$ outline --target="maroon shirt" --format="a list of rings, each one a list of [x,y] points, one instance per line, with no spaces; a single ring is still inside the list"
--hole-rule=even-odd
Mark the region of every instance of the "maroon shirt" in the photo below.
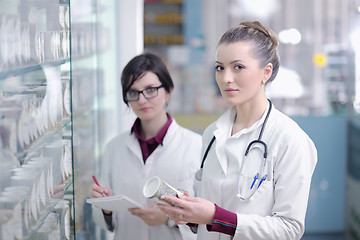
[[[139,141],[140,146],[142,153],[144,164],[146,160],[151,154],[160,144],[163,145],[163,140],[168,129],[172,122],[172,118],[171,118],[170,114],[167,113],[168,119],[167,123],[165,125],[155,137],[147,140],[142,139],[140,134],[141,132],[141,125],[140,120],[141,119],[137,118],[133,125],[131,132],[134,132],[136,137]]]

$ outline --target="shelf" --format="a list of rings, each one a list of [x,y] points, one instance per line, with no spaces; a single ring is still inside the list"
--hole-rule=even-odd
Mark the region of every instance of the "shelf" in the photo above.
[[[183,2],[183,0],[145,0],[144,3],[146,5],[151,4],[149,5],[154,4],[154,5],[157,4],[182,4]]]
[[[63,130],[67,128],[72,123],[69,121],[62,126],[52,131],[49,131],[44,135],[40,137],[34,141],[30,143],[30,145],[25,148],[20,152],[16,154],[17,159],[19,160],[20,164],[23,164],[27,158],[33,154],[33,153],[37,153],[38,151],[39,150],[53,142],[57,140],[63,139],[62,134]]]
[[[183,44],[183,36],[180,34],[166,34],[168,35],[162,34],[145,34],[144,37],[144,43],[146,46],[157,45],[179,45]]]
[[[178,45],[182,45],[184,41],[183,38],[183,2],[178,0],[162,0],[158,1],[145,1],[144,10],[144,46],[159,46]]]
[[[144,23],[145,28],[150,27],[182,27],[183,23],[181,22],[167,22],[161,23],[151,22],[148,22]]]
[[[40,217],[37,223],[33,226],[31,228],[27,235],[24,239],[29,239],[27,240],[35,239],[38,237],[36,236],[41,228],[46,223],[46,219],[50,216],[50,214],[56,213],[57,214],[61,217],[61,210],[63,210],[63,206],[61,205],[66,205],[68,201],[58,198],[60,199],[52,199],[52,200],[46,208],[41,212],[40,213]],[[68,183],[64,183],[64,189],[68,189],[72,185],[72,181],[73,180],[69,179]],[[63,191],[66,192],[66,190]]]
[[[3,71],[0,72],[0,80],[7,79],[5,78],[23,75],[32,72],[37,71],[42,69],[43,65],[45,65],[58,66],[70,61],[70,59],[63,59],[57,61],[49,62],[38,64],[30,65],[17,68],[15,68]]]

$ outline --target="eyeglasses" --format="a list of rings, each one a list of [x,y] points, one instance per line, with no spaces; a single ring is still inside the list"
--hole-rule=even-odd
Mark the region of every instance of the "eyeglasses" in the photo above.
[[[126,93],[126,100],[129,101],[136,101],[139,99],[139,95],[142,94],[146,99],[150,99],[156,97],[158,94],[158,89],[159,89],[165,86],[161,85],[157,87],[152,87],[145,89],[141,91],[139,91],[131,90]]]

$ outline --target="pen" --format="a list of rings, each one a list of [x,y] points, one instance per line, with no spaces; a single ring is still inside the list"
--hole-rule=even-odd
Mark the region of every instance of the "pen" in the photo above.
[[[252,189],[256,181],[259,177],[259,173],[257,173],[254,177],[254,179],[252,184],[250,188],[251,189]]]
[[[93,175],[92,177],[97,186],[101,187],[95,176]],[[103,191],[102,195],[105,197],[107,196],[105,195]]]
[[[257,188],[259,188],[263,181],[265,181],[267,177],[267,173],[265,176],[264,175],[260,182]]]

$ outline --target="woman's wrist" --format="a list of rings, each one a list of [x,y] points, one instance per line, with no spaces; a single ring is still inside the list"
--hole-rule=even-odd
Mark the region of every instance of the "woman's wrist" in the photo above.
[[[213,210],[211,216],[209,216],[209,218],[206,224],[209,225],[211,225],[216,213],[216,204],[212,203]]]

